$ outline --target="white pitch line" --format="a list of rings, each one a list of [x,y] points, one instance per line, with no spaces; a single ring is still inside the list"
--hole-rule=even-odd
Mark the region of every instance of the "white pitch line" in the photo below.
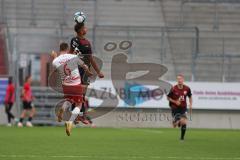
[[[98,158],[107,159],[143,159],[171,159],[175,160],[181,159],[181,160],[185,159],[194,160],[240,160],[240,157],[230,157],[226,158],[220,157],[170,157],[152,156],[122,156],[118,157],[114,156],[102,156],[96,155],[98,156],[84,155],[44,155],[46,156],[42,155],[0,155],[1,158],[95,158],[100,159]]]
[[[127,130],[141,132],[153,133],[160,134],[164,132],[159,130],[143,129],[131,128],[130,128],[119,128],[119,130]]]

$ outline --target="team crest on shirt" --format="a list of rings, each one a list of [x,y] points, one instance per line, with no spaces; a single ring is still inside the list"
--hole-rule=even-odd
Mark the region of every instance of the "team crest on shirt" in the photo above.
[[[184,95],[188,94],[187,93],[187,91],[184,91]]]

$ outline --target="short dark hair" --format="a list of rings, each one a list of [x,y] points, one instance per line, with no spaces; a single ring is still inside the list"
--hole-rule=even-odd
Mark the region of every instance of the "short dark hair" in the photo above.
[[[67,43],[63,42],[60,44],[60,51],[66,51],[69,47]]]
[[[12,84],[12,80],[13,78],[12,77],[8,77],[8,84]]]
[[[84,23],[76,23],[76,25],[74,27],[75,32],[78,33],[81,28],[84,27]]]
[[[30,77],[31,79],[31,75],[29,75],[25,77],[25,81],[26,83],[29,79]]]
[[[180,73],[176,76],[178,77],[179,76],[183,78],[184,78],[184,75],[181,73]]]

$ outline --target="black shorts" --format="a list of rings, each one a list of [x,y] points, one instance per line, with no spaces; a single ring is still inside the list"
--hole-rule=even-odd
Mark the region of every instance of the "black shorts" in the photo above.
[[[31,102],[25,101],[23,101],[23,109],[29,110],[33,108],[32,106],[32,102],[30,101]]]
[[[187,109],[185,108],[175,108],[173,109],[172,107],[172,113],[173,121],[174,123],[178,121],[182,118],[187,118],[186,111],[187,113]]]
[[[8,107],[12,107],[13,105],[13,103],[11,102],[5,102],[5,106]]]

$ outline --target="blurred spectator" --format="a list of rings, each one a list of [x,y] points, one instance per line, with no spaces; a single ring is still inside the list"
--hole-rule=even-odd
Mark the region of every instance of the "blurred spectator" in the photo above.
[[[26,116],[27,112],[29,115],[29,116],[28,120],[26,124],[27,127],[31,127],[33,126],[31,122],[35,113],[35,108],[32,102],[34,98],[32,94],[31,85],[32,80],[31,76],[27,76],[25,80],[25,82],[22,90],[21,97],[23,105],[23,110],[21,115],[20,118],[18,125],[18,127],[22,127],[23,125],[23,121]]]
[[[8,122],[7,126],[12,126],[11,120],[15,118],[13,114],[12,115],[11,110],[15,100],[15,88],[12,82],[12,77],[9,77],[7,89],[6,87],[6,95],[4,101],[5,107],[5,111],[7,115],[7,118]]]

